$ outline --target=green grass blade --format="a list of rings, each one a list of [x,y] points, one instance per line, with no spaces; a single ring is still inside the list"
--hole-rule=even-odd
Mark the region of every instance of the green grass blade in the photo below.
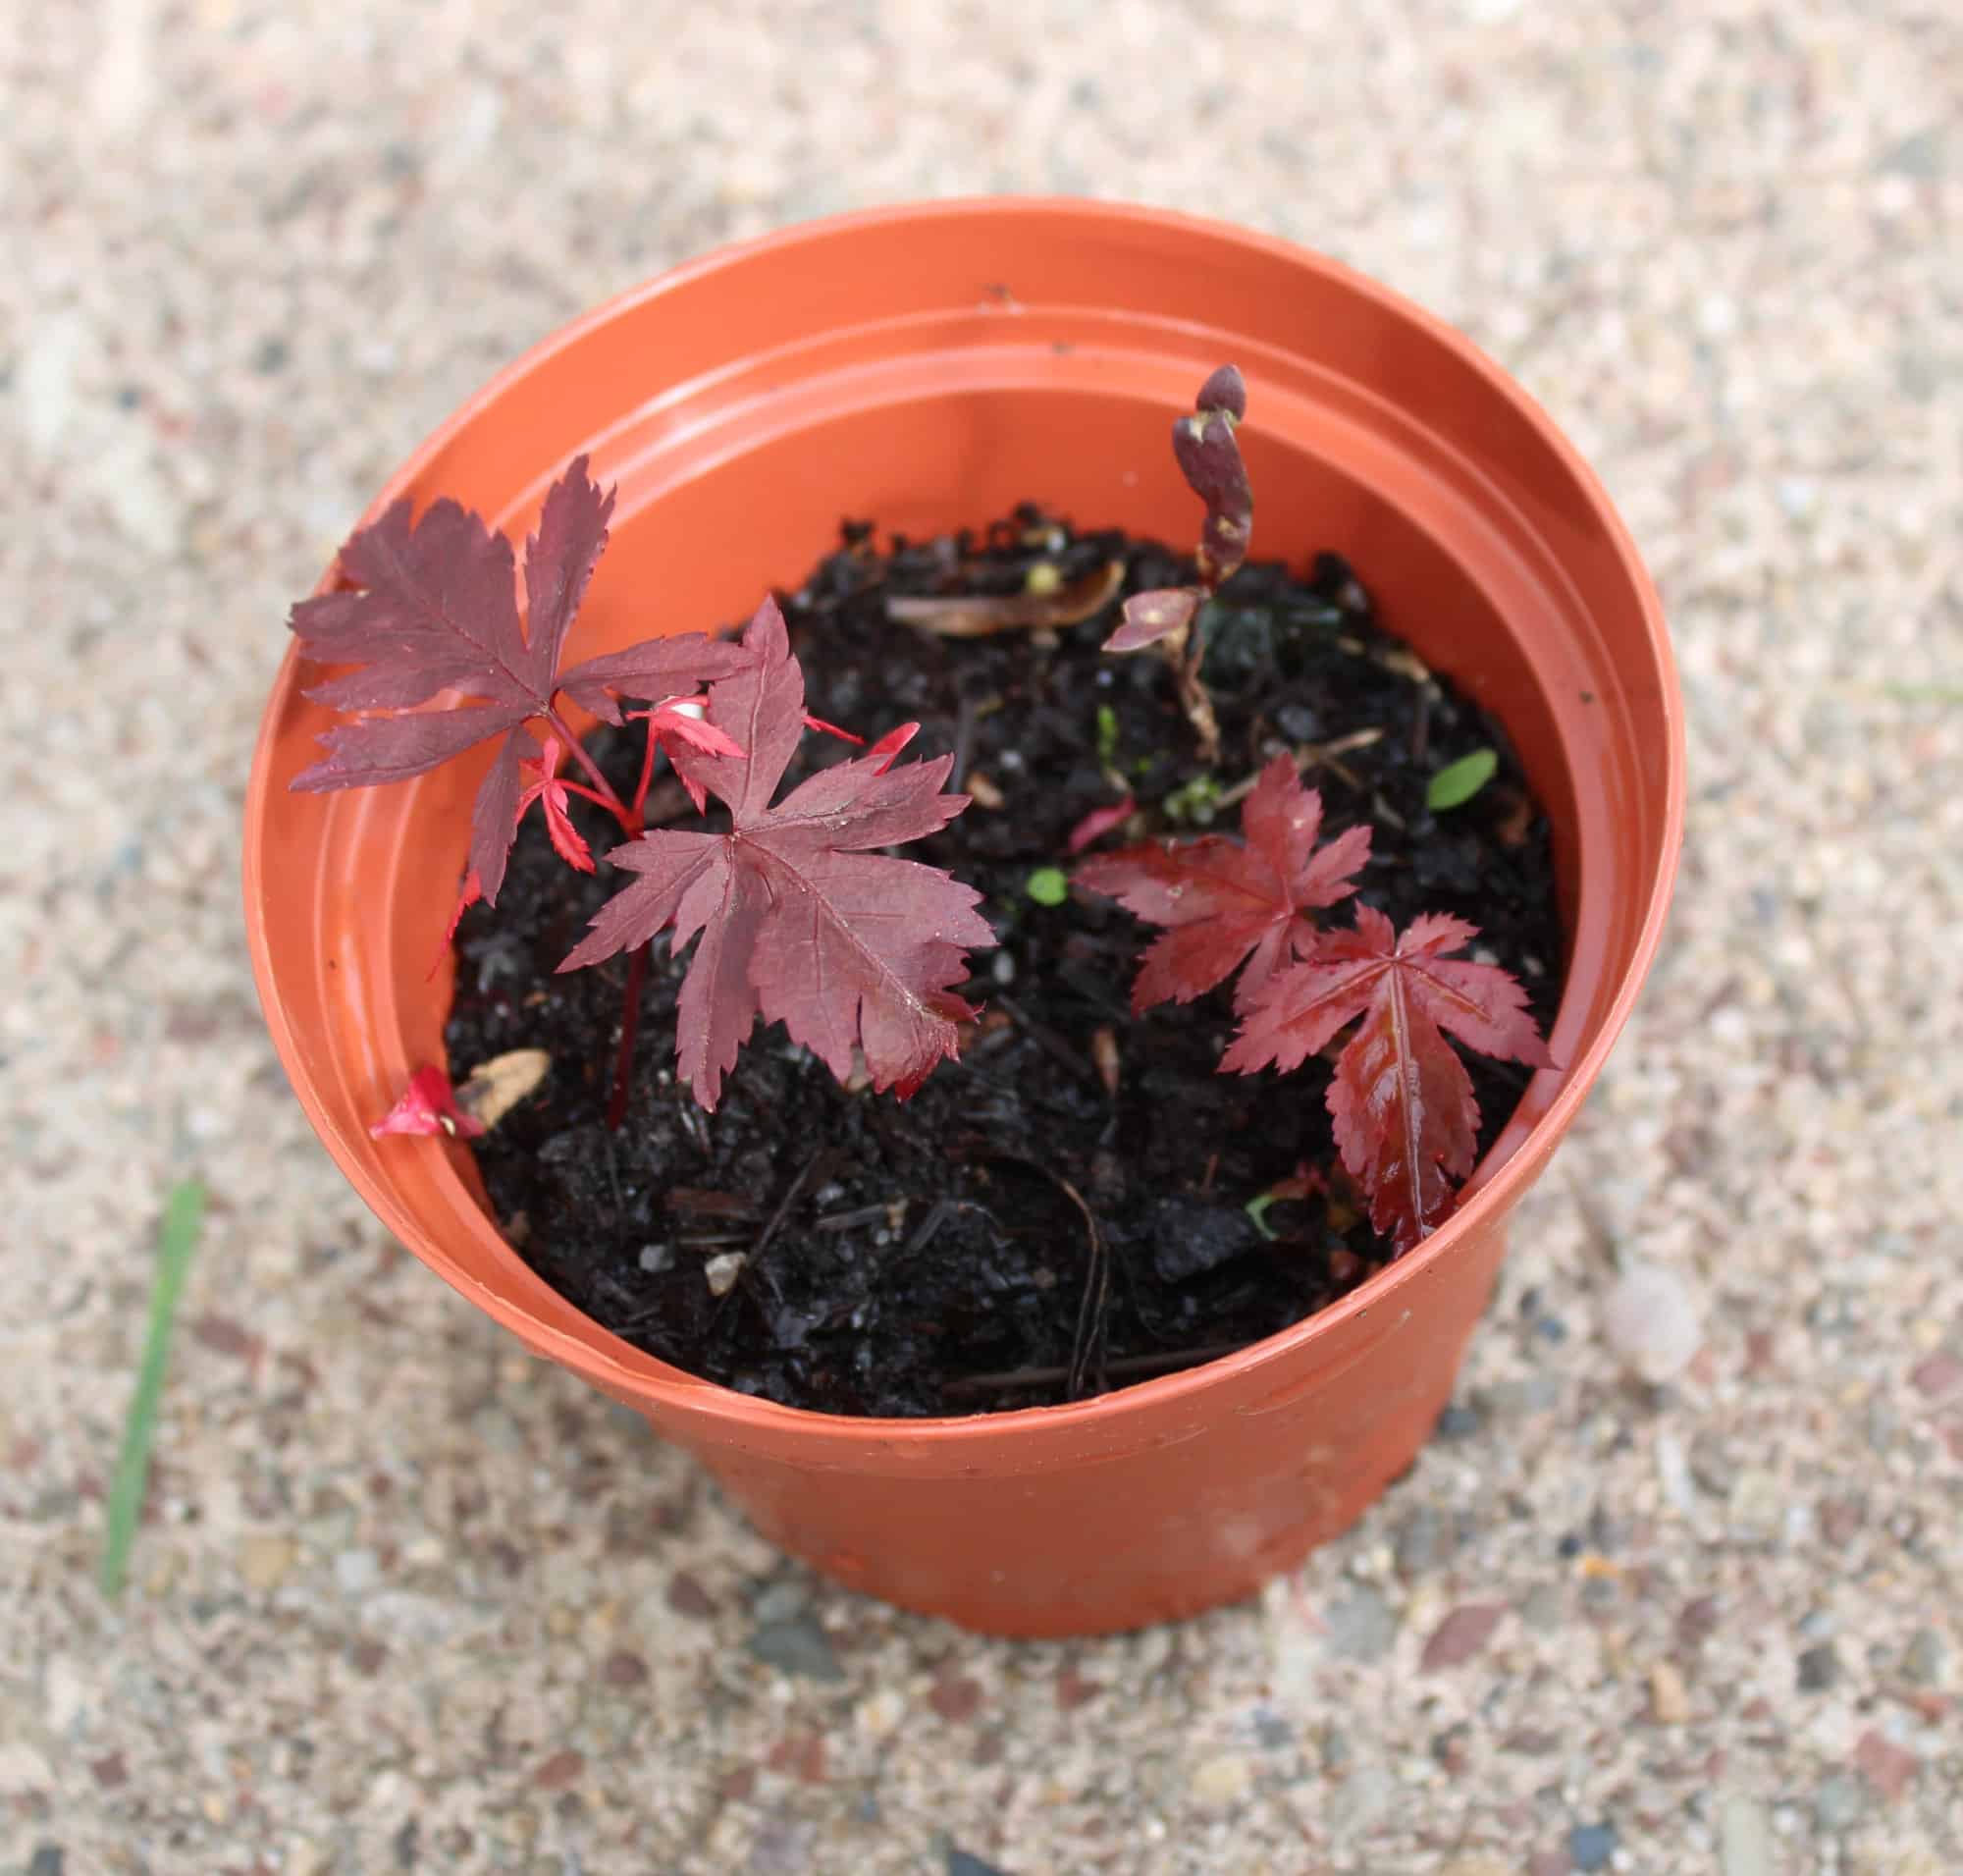
[[[172,1324],[202,1220],[207,1192],[200,1181],[192,1179],[179,1183],[169,1195],[161,1236],[144,1348],[109,1495],[99,1581],[105,1597],[119,1595],[143,1500],[168,1356]]]

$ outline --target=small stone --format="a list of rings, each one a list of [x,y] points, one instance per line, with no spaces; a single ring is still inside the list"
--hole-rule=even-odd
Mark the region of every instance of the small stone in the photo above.
[[[608,1686],[619,1688],[631,1688],[645,1685],[650,1677],[650,1671],[641,1656],[627,1650],[616,1650],[609,1654],[602,1667],[602,1678]]]
[[[1378,1820],[1398,1796],[1398,1784],[1384,1768],[1371,1763],[1358,1764],[1337,1787],[1328,1800],[1327,1808],[1332,1824],[1339,1830],[1359,1830]]]
[[[1653,1451],[1659,1489],[1666,1504],[1680,1516],[1689,1517],[1695,1510],[1695,1485],[1683,1443],[1668,1429],[1659,1429],[1654,1438]]]
[[[1833,1643],[1827,1642],[1805,1650],[1798,1657],[1796,1667],[1797,1686],[1800,1690],[1811,1692],[1823,1691],[1834,1686],[1839,1678],[1841,1665]]]
[[[1725,1794],[1719,1810],[1720,1876],[1777,1876],[1774,1839],[1770,1823],[1761,1805],[1741,1793]]]
[[[895,1688],[878,1688],[859,1703],[854,1712],[854,1723],[859,1732],[874,1741],[886,1741],[896,1732],[906,1716],[906,1700]]]
[[[1536,1634],[1549,1634],[1561,1628],[1566,1620],[1566,1601],[1559,1587],[1543,1581],[1534,1585],[1519,1605],[1518,1615],[1523,1627]]]
[[[1364,1662],[1376,1661],[1389,1652],[1398,1632],[1398,1618],[1379,1590],[1364,1584],[1331,1605],[1325,1613],[1325,1647],[1330,1653],[1344,1659]]]
[[[934,1683],[928,1695],[928,1706],[945,1721],[958,1722],[972,1718],[983,1703],[984,1691],[981,1684],[972,1678],[957,1676],[943,1676]]]
[[[1920,182],[1940,178],[1944,170],[1942,131],[1933,126],[1912,134],[1904,138],[1880,159],[1877,168],[1880,173],[1905,176]]]
[[[1686,1686],[1681,1672],[1670,1661],[1659,1661],[1650,1669],[1649,1686],[1652,1718],[1660,1725],[1682,1725],[1690,1718],[1690,1708]]]
[[[26,1876],[65,1876],[65,1849],[58,1844],[44,1841],[36,1846],[27,1864]]]
[[[585,1756],[576,1749],[564,1748],[550,1755],[535,1768],[531,1782],[538,1789],[549,1791],[562,1791],[577,1783],[585,1771]]]
[[[1253,1785],[1253,1766],[1244,1754],[1228,1752],[1214,1755],[1200,1762],[1193,1773],[1191,1789],[1195,1801],[1208,1808],[1225,1808],[1245,1800]]]
[[[380,1576],[379,1563],[374,1551],[356,1548],[337,1553],[334,1566],[337,1582],[345,1594],[358,1595],[373,1587]]]
[[[1436,1431],[1440,1437],[1449,1440],[1463,1440],[1474,1436],[1482,1429],[1482,1416],[1473,1407],[1453,1403],[1442,1412],[1436,1424]]]
[[[1815,1793],[1814,1815],[1822,1830],[1834,1833],[1844,1832],[1858,1821],[1865,1806],[1866,1794],[1860,1780],[1850,1773],[1840,1772],[1826,1779]]]
[[[766,1584],[756,1596],[750,1612],[758,1624],[765,1625],[783,1621],[801,1613],[809,1606],[810,1596],[806,1585],[795,1578],[782,1578]]]
[[[1497,1603],[1461,1605],[1449,1614],[1426,1642],[1419,1664],[1421,1671],[1432,1671],[1460,1665],[1482,1651],[1507,1612],[1506,1605]]]
[[[1350,1764],[1353,1754],[1347,1736],[1332,1727],[1323,1737],[1319,1749],[1319,1759],[1323,1772],[1333,1776],[1342,1774]]]
[[[1894,1744],[1878,1731],[1870,1730],[1862,1735],[1856,1745],[1853,1756],[1855,1766],[1883,1799],[1891,1802],[1900,1797],[1920,1771],[1920,1761],[1914,1753]]]
[[[1525,1866],[1525,1876],[1571,1876],[1573,1865],[1565,1848],[1536,1851],[1530,1856]]]
[[[692,1619],[707,1619],[716,1613],[716,1605],[715,1600],[692,1574],[686,1571],[677,1571],[670,1580],[666,1594],[667,1606],[676,1613]]]
[[[1685,1603],[1678,1615],[1676,1625],[1678,1635],[1686,1643],[1694,1647],[1716,1633],[1721,1625],[1722,1613],[1717,1597],[1702,1594]]]
[[[1454,1859],[1441,1870],[1440,1876],[1515,1876],[1515,1865],[1493,1856],[1476,1854]]]
[[[945,1854],[945,1876],[1004,1876],[1004,1871],[961,1849],[949,1845]]]
[[[1453,1549],[1453,1533],[1447,1522],[1434,1506],[1418,1505],[1401,1522],[1394,1542],[1398,1573],[1407,1581],[1432,1571]]]
[[[1923,1360],[1911,1370],[1910,1379],[1918,1392],[1930,1399],[1939,1399],[1954,1391],[1963,1379],[1963,1362],[1946,1353],[1937,1353]]]
[[[747,1254],[739,1252],[725,1252],[711,1258],[705,1261],[703,1268],[704,1276],[712,1295],[719,1298],[727,1294],[734,1286],[748,1260]]]
[[[1910,1639],[1902,1659],[1902,1674],[1913,1684],[1920,1687],[1937,1687],[1943,1682],[1946,1668],[1946,1648],[1942,1637],[1935,1629],[1926,1627],[1916,1631]]]
[[[672,1249],[666,1243],[651,1243],[642,1246],[637,1255],[637,1263],[640,1270],[649,1274],[658,1274],[667,1269],[673,1263],[674,1256]]]
[[[830,1683],[842,1682],[845,1677],[824,1632],[817,1620],[808,1613],[759,1626],[745,1645],[756,1658],[789,1676]]]
[[[1753,1469],[1740,1474],[1731,1487],[1728,1507],[1731,1526],[1735,1533],[1748,1539],[1764,1539],[1776,1535],[1783,1526],[1784,1493],[1777,1476],[1764,1469]]]
[[[1574,1827],[1568,1834],[1565,1847],[1568,1856],[1578,1872],[1594,1872],[1608,1867],[1619,1840],[1614,1824],[1605,1822],[1591,1825]]]
[[[292,1537],[277,1534],[255,1533],[244,1536],[239,1545],[239,1569],[249,1586],[256,1590],[265,1591],[277,1587],[287,1577],[297,1557],[297,1545]]]

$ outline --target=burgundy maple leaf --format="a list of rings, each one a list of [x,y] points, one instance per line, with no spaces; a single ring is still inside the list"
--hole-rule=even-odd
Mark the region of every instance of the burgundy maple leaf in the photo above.
[[[1191,488],[1207,506],[1196,556],[1197,585],[1140,592],[1125,603],[1121,624],[1105,641],[1104,649],[1114,653],[1135,652],[1187,630],[1199,607],[1244,563],[1250,539],[1252,505],[1250,485],[1235,433],[1247,410],[1246,384],[1238,368],[1227,364],[1212,372],[1196,395],[1194,411],[1175,422],[1172,441],[1176,459]]]
[[[504,739],[475,798],[468,871],[480,897],[495,904],[514,836],[524,763],[540,755],[526,720],[543,719],[571,739],[554,709],[557,690],[616,723],[615,693],[656,697],[681,693],[741,667],[740,650],[698,633],[661,639],[558,672],[565,638],[607,538],[614,492],[594,486],[583,456],[549,490],[524,561],[529,625],[520,622],[510,543],[453,501],[441,498],[413,522],[407,498],[351,536],[338,559],[347,588],[295,605],[290,621],[306,657],[317,663],[360,667],[312,687],[308,697],[341,711],[391,711],[334,726],[321,738],[328,753],[293,779],[295,789],[328,790],[381,783],[419,775],[494,736]],[[436,710],[413,709],[448,689],[477,701]]]
[[[416,1070],[398,1100],[383,1119],[370,1127],[371,1135],[378,1138],[396,1134],[475,1137],[485,1134],[485,1124],[459,1107],[450,1078],[440,1066],[426,1065]]]
[[[975,1013],[950,991],[967,976],[964,950],[993,945],[994,934],[974,909],[980,895],[937,869],[872,851],[936,832],[968,805],[967,797],[940,793],[952,757],[891,769],[895,740],[812,775],[775,807],[770,802],[804,729],[804,680],[774,600],[765,600],[744,636],[754,664],[711,686],[707,720],[745,751],[740,758],[680,746],[672,754],[683,778],[712,792],[731,811],[727,833],[655,830],[610,851],[609,862],[641,876],[606,905],[560,970],[594,964],[672,927],[676,950],[697,939],[677,1007],[677,1063],[701,1106],[714,1110],[725,1076],[760,1013],[819,1055],[841,1082],[851,1076],[858,1047],[875,1086],[911,1094],[938,1060],[956,1054],[959,1024]]]
[[[1316,935],[1309,912],[1334,904],[1354,890],[1353,877],[1369,857],[1369,829],[1354,828],[1318,849],[1322,805],[1319,792],[1304,787],[1291,757],[1276,756],[1261,773],[1242,809],[1243,840],[1223,835],[1148,842],[1093,858],[1077,868],[1075,882],[1117,900],[1141,919],[1169,929],[1147,949],[1132,994],[1137,1011],[1167,1000],[1189,1001],[1223,982],[1247,961],[1234,994],[1237,1011],[1247,1012],[1276,971]]]
[[[1446,1030],[1486,1054],[1539,1068],[1557,1065],[1527,1012],[1525,992],[1513,976],[1496,966],[1447,957],[1477,937],[1476,927],[1443,914],[1420,914],[1399,938],[1384,914],[1359,903],[1354,931],[1322,932],[1309,954],[1269,981],[1222,1060],[1222,1070],[1293,1069],[1324,1047],[1353,1018],[1363,1019],[1339,1057],[1326,1099],[1343,1163],[1370,1197],[1372,1225],[1402,1254],[1438,1226],[1450,1209],[1456,1185],[1473,1169],[1479,1112],[1465,1066],[1445,1037]]]

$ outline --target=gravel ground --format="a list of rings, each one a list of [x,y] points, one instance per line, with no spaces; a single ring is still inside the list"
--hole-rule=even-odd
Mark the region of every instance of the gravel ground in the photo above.
[[[1935,0],[1327,7],[779,5],[717,21],[712,8],[104,0],[0,10],[0,540],[9,830],[0,874],[8,1283],[0,1302],[0,1870],[55,1872],[1944,1872],[1963,1868],[1963,1667],[1952,1574],[1963,1548],[1963,1004],[1953,947],[1963,871],[1963,29]],[[1457,321],[1520,375],[1604,471],[1660,577],[1684,670],[1694,773],[1690,838],[1670,949],[1590,1112],[1519,1220],[1515,1252],[1442,1435],[1365,1522],[1263,1600],[1172,1630],[1084,1645],[993,1644],[853,1598],[783,1565],[637,1422],[519,1351],[379,1234],[302,1124],[259,1026],[235,900],[239,804],[282,620],[391,465],[498,364],[593,300],[720,240],[861,202],[990,189],[1102,192],[1230,215],[1333,250]],[[151,1506],[120,1602],[94,1588],[105,1484],[133,1379],[163,1193],[192,1168],[215,1192],[168,1377]],[[1702,1350],[1667,1384],[1632,1378],[1611,1288],[1631,1260],[1699,1310]]]

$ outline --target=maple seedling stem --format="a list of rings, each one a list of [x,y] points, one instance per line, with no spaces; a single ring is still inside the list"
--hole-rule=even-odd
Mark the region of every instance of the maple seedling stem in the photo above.
[[[646,801],[653,781],[658,739],[652,713],[646,724],[646,739],[641,768],[632,806],[635,819],[640,822],[644,814]]]
[[[549,711],[547,720],[595,785],[590,797],[613,815],[630,840],[643,831],[639,812],[623,802],[557,709],[554,707]]]
[[[639,1026],[643,990],[650,960],[651,945],[644,942],[633,950],[630,956],[624,998],[620,1038],[616,1054],[614,1076],[606,1118],[609,1132],[617,1131],[624,1121],[629,1101],[632,1066]]]

